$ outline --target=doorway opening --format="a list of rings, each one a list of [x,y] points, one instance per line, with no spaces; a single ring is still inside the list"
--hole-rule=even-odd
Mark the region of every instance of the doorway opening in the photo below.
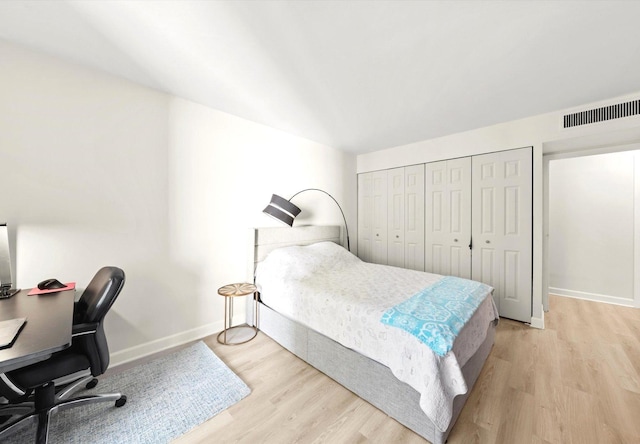
[[[545,153],[543,157],[544,171],[544,224],[543,309],[549,311],[549,293],[564,296],[634,307],[640,307],[640,265],[640,143],[632,143],[589,149]]]
[[[635,306],[634,292],[634,213],[636,205],[635,184],[640,182],[640,170],[635,166],[640,156],[640,151],[624,151],[610,153],[549,160],[549,294],[628,306]]]

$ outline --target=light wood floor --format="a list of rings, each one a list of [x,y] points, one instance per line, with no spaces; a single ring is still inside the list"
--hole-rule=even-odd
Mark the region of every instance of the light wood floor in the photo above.
[[[545,315],[546,330],[539,330],[505,319],[499,324],[494,347],[474,389],[449,437],[449,444],[465,443],[581,443],[640,443],[640,310],[566,298],[551,296],[550,311]],[[219,357],[246,382],[253,391],[248,397],[175,441],[180,444],[201,443],[426,443],[423,439],[297,358],[261,333],[252,342],[238,346],[221,346],[212,336],[205,341]]]

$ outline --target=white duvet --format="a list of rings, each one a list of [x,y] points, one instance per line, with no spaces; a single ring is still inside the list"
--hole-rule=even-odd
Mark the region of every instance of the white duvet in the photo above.
[[[288,247],[274,250],[257,266],[256,281],[263,302],[274,310],[331,338],[339,343],[387,366],[398,379],[408,384],[421,394],[420,405],[424,412],[441,431],[446,431],[451,420],[453,399],[456,395],[466,393],[468,388],[460,369],[484,341],[489,323],[498,318],[498,313],[490,293],[460,333],[451,351],[442,357],[437,356],[430,348],[404,330],[380,323],[380,318],[385,311],[441,279],[439,275],[364,262],[333,242],[322,242],[313,245]]]

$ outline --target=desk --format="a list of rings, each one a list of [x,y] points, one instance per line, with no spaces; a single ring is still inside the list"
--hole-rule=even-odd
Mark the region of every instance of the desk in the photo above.
[[[14,318],[27,317],[27,322],[14,343],[10,348],[0,349],[0,374],[19,368],[47,359],[53,353],[68,347],[71,342],[75,290],[69,290],[53,294],[27,296],[28,290],[23,290],[11,298],[0,300],[0,321]]]

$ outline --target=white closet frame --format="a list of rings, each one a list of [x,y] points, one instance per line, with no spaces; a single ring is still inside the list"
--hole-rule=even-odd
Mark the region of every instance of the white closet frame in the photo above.
[[[526,322],[531,322],[532,308],[532,147],[528,147],[424,164],[358,174],[358,198],[359,256],[365,261],[417,269],[444,275],[452,275],[482,281],[495,287],[494,298],[502,316]],[[423,192],[410,191],[409,176],[422,170]],[[423,236],[416,235],[414,228],[423,226]],[[423,262],[416,258],[422,250]]]

